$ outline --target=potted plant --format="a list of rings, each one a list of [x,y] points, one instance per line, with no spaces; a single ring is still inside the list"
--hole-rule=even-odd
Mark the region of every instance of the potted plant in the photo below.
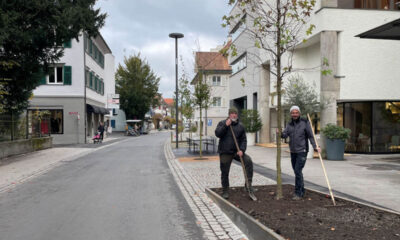
[[[262,126],[262,124],[261,119],[257,110],[253,109],[248,109],[246,110],[242,110],[240,116],[240,120],[243,125],[245,128],[247,140],[247,145],[252,147],[255,143],[255,136],[256,132],[261,130]]]
[[[320,129],[325,137],[326,153],[327,159],[330,160],[343,160],[344,158],[345,142],[350,136],[351,130],[343,127],[332,124],[327,124],[324,128]]]

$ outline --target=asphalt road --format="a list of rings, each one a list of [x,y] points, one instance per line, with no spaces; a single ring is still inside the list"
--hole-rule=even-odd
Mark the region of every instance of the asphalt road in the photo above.
[[[9,192],[0,194],[0,240],[97,240],[140,239],[203,239],[203,233],[197,225],[195,218],[176,184],[165,160],[163,149],[163,145],[169,134],[162,133],[133,138],[97,151],[71,162],[67,162],[45,174],[14,188]]]

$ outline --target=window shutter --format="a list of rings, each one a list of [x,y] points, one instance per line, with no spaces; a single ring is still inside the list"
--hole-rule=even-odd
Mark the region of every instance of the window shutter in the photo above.
[[[37,71],[37,73],[33,75],[34,76],[32,77],[36,79],[36,82],[38,78],[39,81],[39,85],[43,85],[47,84],[47,78],[45,73],[41,70],[40,69],[38,73]]]
[[[89,72],[89,87],[92,88],[92,87],[93,83],[92,85],[93,73],[91,72]]]
[[[102,95],[104,95],[104,81],[102,81]]]
[[[84,43],[84,49],[87,53],[88,45],[87,38],[86,34],[83,35]]]
[[[95,77],[95,90],[97,93],[98,89],[98,79],[99,78]]]
[[[71,48],[72,47],[72,43],[71,40],[69,40],[63,44],[63,47],[66,48]]]
[[[72,67],[70,66],[64,66],[64,85],[71,85],[72,83]]]
[[[89,55],[92,55],[93,49],[93,44],[90,38],[88,38],[89,50]]]

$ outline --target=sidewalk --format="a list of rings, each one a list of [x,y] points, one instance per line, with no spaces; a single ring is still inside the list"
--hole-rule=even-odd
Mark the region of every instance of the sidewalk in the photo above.
[[[90,143],[86,144],[64,145],[56,145],[52,148],[34,152],[10,157],[2,160],[0,166],[0,193],[9,190],[15,186],[28,180],[34,177],[42,174],[65,162],[71,161],[90,153],[114,144],[124,139],[123,137],[116,135],[105,138],[102,144],[96,144]]]

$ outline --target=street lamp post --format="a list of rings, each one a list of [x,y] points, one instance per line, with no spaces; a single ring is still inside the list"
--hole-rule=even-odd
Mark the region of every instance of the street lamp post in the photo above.
[[[183,38],[184,36],[183,34],[179,33],[172,33],[168,35],[171,38],[175,38],[175,61],[176,79],[176,148],[178,148],[178,114],[179,116],[178,111],[178,38]]]

